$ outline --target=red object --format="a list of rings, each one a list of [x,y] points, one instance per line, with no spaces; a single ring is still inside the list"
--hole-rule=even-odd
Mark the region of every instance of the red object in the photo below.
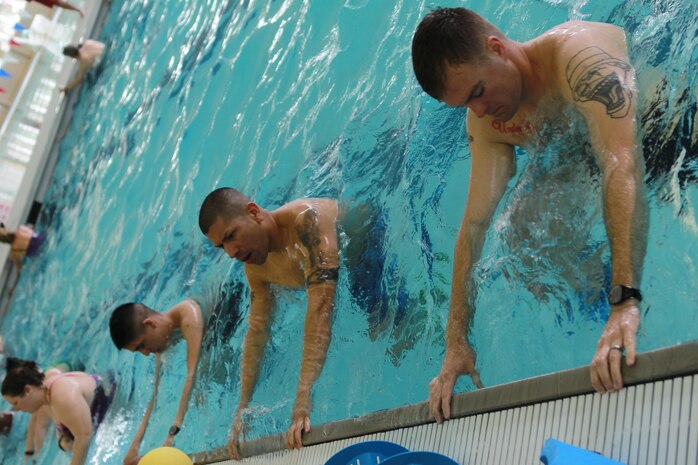
[[[10,45],[16,47],[21,45],[13,39],[11,37],[9,43]]]
[[[4,93],[5,91],[5,89],[1,87],[0,88],[0,93]]]

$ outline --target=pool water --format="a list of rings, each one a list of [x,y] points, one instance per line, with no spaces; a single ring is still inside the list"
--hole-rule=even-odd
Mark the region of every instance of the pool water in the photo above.
[[[60,158],[38,227],[49,236],[39,256],[27,261],[12,305],[1,326],[10,353],[46,364],[65,358],[93,372],[117,371],[120,383],[117,398],[91,449],[88,463],[120,462],[139,423],[152,389],[154,359],[115,350],[108,333],[108,317],[116,304],[139,300],[160,311],[193,294],[220,295],[220,311],[206,338],[191,403],[177,446],[191,453],[224,445],[239,395],[239,367],[248,296],[241,266],[207,243],[197,227],[198,207],[207,193],[219,186],[235,186],[269,209],[299,197],[329,196],[351,206],[372,205],[377,218],[366,257],[369,277],[340,276],[332,340],[325,368],[314,389],[313,425],[425,400],[429,380],[439,372],[443,354],[454,241],[463,211],[470,165],[462,109],[449,109],[422,93],[413,76],[409,52],[413,30],[432,5],[428,2],[348,0],[342,2],[197,0],[135,0],[113,3],[100,38],[109,48],[102,67],[84,85],[69,131],[60,143]],[[471,337],[484,384],[493,385],[589,363],[606,318],[610,265],[600,201],[599,174],[585,144],[560,140],[534,154],[517,152],[518,173],[497,213],[476,272],[479,286]],[[641,352],[697,338],[698,236],[698,135],[696,128],[698,48],[695,1],[527,0],[507,3],[486,0],[467,4],[522,42],[568,19],[606,21],[626,28],[641,95],[643,140],[650,205],[650,231],[642,285],[645,297],[639,343]],[[287,430],[300,367],[305,293],[280,291],[273,332],[248,418],[248,439]],[[142,451],[161,445],[172,422],[186,372],[184,343],[166,353],[167,368]],[[22,454],[21,433],[4,443],[5,462],[17,463]],[[37,463],[69,463],[49,439]],[[473,389],[470,379],[462,378],[456,389]]]

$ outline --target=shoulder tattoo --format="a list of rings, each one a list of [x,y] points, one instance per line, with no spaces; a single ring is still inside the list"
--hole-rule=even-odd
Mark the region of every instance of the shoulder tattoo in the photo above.
[[[579,51],[569,62],[566,69],[566,77],[575,101],[582,102],[595,101],[605,105],[607,114],[612,118],[622,118],[627,115],[631,107],[632,93],[625,83],[627,75],[632,69],[630,65],[622,60],[614,58],[598,47],[590,46]]]

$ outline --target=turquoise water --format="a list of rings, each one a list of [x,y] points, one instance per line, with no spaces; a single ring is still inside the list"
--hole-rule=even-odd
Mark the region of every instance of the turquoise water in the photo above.
[[[409,55],[412,32],[432,3],[409,1],[137,1],[114,2],[100,38],[110,46],[101,71],[84,86],[69,132],[60,143],[60,158],[38,227],[49,235],[40,256],[28,261],[12,305],[1,327],[10,353],[45,363],[64,358],[82,364],[91,372],[118,371],[121,389],[91,451],[89,463],[120,462],[138,425],[152,389],[153,359],[115,350],[107,332],[109,313],[118,302],[139,300],[161,311],[194,293],[224,291],[223,308],[204,345],[198,380],[177,446],[190,452],[223,446],[238,398],[239,363],[248,299],[241,266],[207,244],[197,227],[198,206],[209,191],[222,184],[237,187],[268,209],[304,196],[331,196],[351,205],[371,204],[380,212],[370,277],[357,286],[345,272],[340,279],[332,341],[326,366],[314,390],[313,425],[427,399],[427,383],[440,370],[455,236],[462,216],[469,172],[469,155],[463,129],[465,111],[443,107],[420,91],[413,77]],[[582,144],[560,143],[535,154],[518,154],[519,172],[494,220],[477,272],[480,286],[472,335],[484,384],[491,385],[589,363],[606,317],[609,261],[598,191],[599,175]],[[698,267],[696,91],[696,2],[638,1],[610,4],[600,1],[528,1],[507,3],[488,1],[469,4],[517,40],[526,40],[567,19],[605,20],[627,29],[640,86],[651,211],[650,237],[642,287],[646,297],[638,347],[644,351],[697,338]],[[284,431],[288,426],[300,364],[305,297],[303,292],[281,292],[273,332],[249,414],[249,438]],[[161,445],[171,424],[185,374],[183,343],[166,355],[168,366],[143,450]],[[40,464],[68,462],[51,441],[38,458]],[[16,463],[23,451],[17,441],[5,441],[6,462]],[[474,388],[468,379],[461,380],[458,390]]]

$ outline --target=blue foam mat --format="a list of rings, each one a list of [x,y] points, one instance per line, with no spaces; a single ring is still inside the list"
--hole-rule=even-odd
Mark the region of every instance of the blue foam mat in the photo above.
[[[597,453],[576,447],[554,439],[547,439],[541,453],[541,461],[546,465],[626,465],[622,463],[605,457]]]

